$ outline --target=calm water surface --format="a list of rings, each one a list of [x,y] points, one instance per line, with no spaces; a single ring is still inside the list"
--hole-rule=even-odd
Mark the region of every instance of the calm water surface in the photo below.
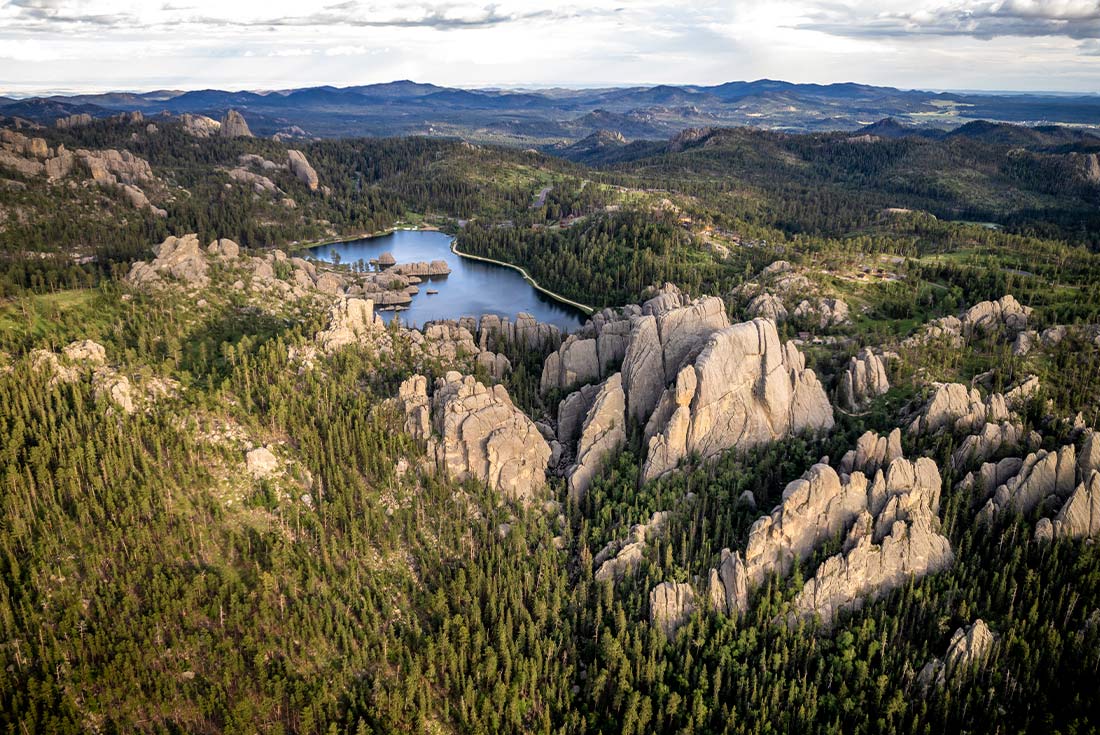
[[[351,265],[361,259],[366,263],[389,250],[399,263],[441,259],[446,261],[452,270],[449,276],[424,278],[408,309],[396,313],[405,325],[420,326],[429,320],[454,319],[464,316],[479,317],[483,314],[495,314],[512,318],[520,312],[531,313],[538,321],[554,324],[564,330],[575,330],[586,317],[579,310],[550,298],[535,289],[515,270],[458,256],[449,249],[453,239],[449,234],[433,231],[399,230],[389,235],[320,246],[310,250],[309,254],[321,261],[332,262],[333,251],[339,254],[340,262]],[[379,312],[387,323],[393,318],[395,311]],[[427,289],[438,290],[438,294],[427,295]]]

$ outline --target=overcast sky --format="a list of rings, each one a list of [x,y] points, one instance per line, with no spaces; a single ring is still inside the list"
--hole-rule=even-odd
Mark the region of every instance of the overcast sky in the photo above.
[[[358,1],[309,3],[301,0],[0,0],[0,92],[18,93],[205,88],[264,89],[330,84],[339,86],[404,79],[458,86],[589,86],[654,83],[709,84],[766,77],[801,82],[853,81],[910,88],[1018,90],[1100,91],[1100,0],[889,0],[881,2],[846,0],[585,0],[497,0],[491,3]]]

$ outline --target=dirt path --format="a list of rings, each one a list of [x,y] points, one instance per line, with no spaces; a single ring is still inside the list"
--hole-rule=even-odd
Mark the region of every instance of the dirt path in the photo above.
[[[531,207],[533,209],[543,206],[545,203],[546,197],[553,187],[548,185],[539,190],[535,197]]]

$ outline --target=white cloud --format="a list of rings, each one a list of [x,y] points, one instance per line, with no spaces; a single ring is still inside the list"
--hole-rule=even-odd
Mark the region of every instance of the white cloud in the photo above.
[[[0,0],[0,58],[6,59],[2,83],[10,89],[56,88],[82,82],[90,89],[171,87],[280,88],[318,84],[358,84],[404,78],[454,85],[589,85],[635,83],[708,83],[764,77],[816,82],[857,81],[895,86],[1088,89],[1099,88],[1100,0],[763,0],[570,0],[563,4],[549,0],[406,0],[326,0],[317,4],[298,0],[179,0],[172,4],[134,0]]]

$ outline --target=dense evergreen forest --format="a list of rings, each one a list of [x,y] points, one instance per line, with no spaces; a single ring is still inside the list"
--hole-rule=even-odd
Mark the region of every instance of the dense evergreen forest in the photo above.
[[[251,138],[195,139],[169,120],[150,135],[118,121],[44,132],[53,147],[129,150],[150,162],[159,183],[147,193],[168,215],[134,209],[114,190],[50,184],[11,173],[20,186],[1,189],[0,249],[0,724],[4,732],[293,733],[1091,733],[1100,730],[1100,551],[1094,539],[1036,540],[1037,510],[979,523],[980,506],[952,462],[958,437],[905,434],[904,455],[932,457],[944,476],[940,515],[955,563],[824,623],[787,623],[795,596],[844,539],[832,538],[784,576],[770,575],[740,618],[698,609],[673,637],[649,622],[649,592],[658,582],[704,580],[724,548],[745,548],[753,522],[782,500],[785,487],[825,456],[839,459],[867,431],[897,428],[937,380],[1005,390],[1034,373],[1043,387],[1020,412],[1039,449],[1055,450],[1100,419],[1100,346],[1077,333],[1028,357],[995,335],[904,346],[931,322],[1010,293],[1032,310],[1032,327],[1100,325],[1100,262],[1093,216],[1097,190],[1039,152],[1000,162],[997,177],[1031,193],[1018,206],[974,204],[974,192],[929,185],[926,171],[944,174],[1008,152],[986,143],[904,140],[855,146],[836,137],[733,133],[728,141],[591,168],[535,153],[420,138],[299,142],[325,188],[312,192],[285,169],[271,173],[279,198],[231,185],[227,173],[246,153],[282,162],[288,144]],[[552,476],[537,503],[511,501],[483,485],[421,470],[431,459],[412,438],[394,397],[413,372],[436,378],[455,366],[446,356],[425,363],[393,325],[389,353],[358,344],[302,363],[329,318],[330,294],[280,302],[234,288],[226,266],[211,260],[208,284],[142,290],[122,276],[169,233],[233,239],[256,255],[294,243],[380,231],[401,222],[437,225],[455,233],[464,250],[523,265],[548,288],[597,307],[636,303],[666,281],[692,295],[721,294],[734,321],[744,318],[766,265],[783,259],[806,281],[797,296],[843,298],[852,318],[823,327],[794,317],[779,327],[828,387],[860,347],[885,347],[892,387],[859,412],[835,410],[836,427],[702,460],[691,456],[678,471],[640,486],[644,426],[630,422],[628,436],[580,502],[569,501],[563,478]],[[981,617],[999,643],[985,666],[942,688],[925,689],[917,675],[932,657],[943,657],[955,630]],[[563,391],[539,389],[543,362],[552,348],[500,342],[512,369],[500,380],[515,403],[535,420],[555,417]],[[647,546],[636,573],[613,583],[595,578],[597,554],[658,511],[670,511],[667,529]],[[103,345],[106,365],[76,368],[66,380],[46,355],[80,339]],[[241,458],[255,446],[277,449],[279,474],[253,478]],[[109,386],[115,374],[157,398],[121,411]],[[920,155],[926,169],[898,180],[897,161]],[[813,165],[771,166],[776,145]]]

